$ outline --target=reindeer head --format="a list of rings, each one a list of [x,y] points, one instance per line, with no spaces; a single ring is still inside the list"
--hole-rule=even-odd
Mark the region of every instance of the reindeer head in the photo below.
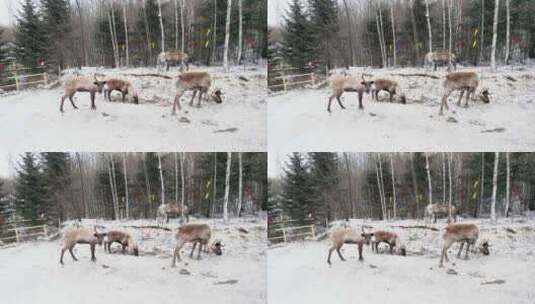
[[[100,94],[102,94],[103,89],[105,84],[106,84],[106,81],[99,81],[96,77],[95,75],[93,84],[97,86],[97,92]]]
[[[222,251],[223,243],[222,245],[221,241],[217,241],[211,245],[211,251],[217,255],[222,255]]]
[[[490,103],[490,99],[489,95],[490,95],[488,88],[483,88],[479,95],[477,96],[485,103]]]
[[[217,103],[221,103],[223,102],[222,97],[222,93],[221,89],[216,88],[210,95],[211,99]]]
[[[406,254],[407,254],[405,245],[400,245],[399,248],[399,254],[402,256],[406,256]]]
[[[361,83],[365,88],[365,92],[369,94],[369,93],[372,88],[373,83],[374,85],[374,81],[367,81],[364,79],[364,75],[362,73],[361,77],[362,79]]]
[[[483,240],[481,244],[480,244],[478,248],[481,253],[485,255],[489,255],[490,253],[489,247],[491,247],[491,246],[488,241],[489,240]]]
[[[108,233],[101,233],[95,232],[94,235],[95,238],[96,236],[97,242],[95,242],[99,245],[102,245],[103,241],[107,234]]]

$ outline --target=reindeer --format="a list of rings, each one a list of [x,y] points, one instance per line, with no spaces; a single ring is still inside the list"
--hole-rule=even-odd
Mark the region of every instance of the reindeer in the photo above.
[[[459,259],[465,242],[467,244],[465,256],[465,259],[468,259],[468,255],[469,247],[475,245],[478,239],[479,235],[479,228],[474,224],[464,224],[456,223],[454,224],[450,224],[444,229],[446,230],[443,236],[444,240],[444,245],[441,253],[441,257],[439,267],[443,267],[443,263],[444,257],[448,263],[449,261],[447,251],[451,246],[454,242],[460,242],[461,244],[457,257]],[[483,241],[478,247],[479,251],[485,255],[489,255],[490,254],[488,241]]]
[[[207,246],[209,241],[211,237],[211,230],[209,226],[205,224],[187,224],[178,228],[178,230],[175,236],[177,242],[174,250],[171,267],[175,267],[177,258],[178,258],[179,262],[181,261],[180,253],[180,249],[187,243],[193,243],[193,247],[190,256],[192,259],[196,245],[199,244],[197,259],[200,259],[200,254],[203,246]],[[223,245],[220,241],[216,241],[210,248],[211,251],[217,255],[222,255],[222,249]]]
[[[86,76],[78,76],[67,80],[64,85],[64,94],[61,98],[60,111],[63,112],[63,108],[64,100],[68,97],[74,109],[78,109],[74,102],[72,98],[76,92],[89,92],[91,100],[91,109],[94,110],[96,109],[95,102],[95,93],[97,92],[101,94],[106,81],[98,81],[95,75],[94,79]]]
[[[104,93],[105,97],[111,102],[111,93],[115,90],[120,91],[122,95],[122,102],[125,102],[126,95],[131,94],[133,98],[133,102],[138,105],[139,101],[137,92],[134,89],[131,83],[128,81],[117,79],[108,79],[104,87]]]
[[[428,204],[425,209],[425,213],[426,217],[433,220],[433,223],[436,223],[437,218],[440,216],[444,217],[448,217],[449,213],[448,206],[444,205],[436,204]],[[452,205],[451,208],[451,214],[455,223],[457,220],[457,209],[456,207]]]
[[[383,242],[389,245],[390,249],[390,254],[394,254],[394,248],[397,247],[399,251],[402,256],[406,256],[406,251],[405,246],[401,244],[398,234],[392,232],[382,231],[375,231],[374,236],[372,242],[372,251],[378,252],[378,245]]]
[[[181,65],[181,70],[183,69],[182,62],[183,61],[186,66],[186,70],[189,70],[189,57],[187,53],[183,53],[179,51],[170,51],[166,52],[163,52],[158,55],[158,62],[160,66],[165,66],[167,72],[169,69],[170,64],[171,64],[175,65],[180,63]]]
[[[359,109],[363,109],[362,100],[363,94],[365,91],[368,95],[371,88],[375,81],[367,81],[364,79],[364,75],[361,75],[361,81],[352,76],[336,75],[329,80],[332,93],[329,98],[327,111],[331,114],[331,105],[332,99],[336,97],[338,103],[342,109],[345,109],[340,99],[341,95],[345,92],[357,92],[359,101]]]
[[[192,98],[190,102],[190,106],[193,106],[193,102],[197,92],[199,92],[198,102],[197,106],[200,107],[202,95],[208,93],[211,86],[211,76],[206,72],[187,72],[179,75],[176,77],[178,78],[176,83],[177,91],[173,104],[172,115],[176,115],[176,106],[180,111],[180,99],[184,92],[189,90],[194,92]],[[222,103],[221,90],[219,89],[214,89],[209,95],[211,99],[218,103]]]
[[[448,64],[448,69],[449,71],[451,67],[450,65],[450,61],[456,71],[456,63],[457,59],[455,54],[453,53],[449,53],[449,51],[437,51],[435,52],[430,52],[426,54],[424,62],[425,65],[430,65],[434,67],[434,71],[436,71],[438,63],[439,64],[444,65]]]
[[[345,262],[345,258],[342,255],[340,251],[341,247],[345,244],[357,244],[358,246],[359,261],[363,261],[362,251],[364,244],[369,245],[374,233],[365,233],[363,227],[361,234],[353,229],[349,228],[343,228],[334,231],[331,233],[330,238],[332,245],[329,250],[327,262],[330,266],[331,264],[330,258],[331,258],[332,251],[336,250],[341,260]]]
[[[76,244],[89,244],[91,251],[91,259],[94,263],[96,261],[95,252],[95,248],[96,244],[102,245],[106,233],[98,233],[96,229],[92,230],[85,228],[79,228],[71,230],[64,233],[63,242],[63,246],[61,252],[60,260],[60,264],[64,265],[63,260],[64,252],[68,249],[74,261],[78,261],[74,254],[72,250]]]
[[[399,85],[396,81],[385,79],[376,79],[374,82],[374,86],[372,90],[372,100],[374,97],[376,101],[379,101],[378,94],[380,91],[384,90],[388,92],[390,98],[390,102],[393,102],[393,96],[397,93],[399,92]],[[400,101],[402,104],[406,104],[406,99],[404,94],[400,94]]]
[[[169,222],[169,216],[172,215],[176,217],[180,216],[182,215],[182,211],[181,206],[177,205],[165,204],[163,204],[158,207],[157,214],[158,212],[158,217],[161,218],[167,223]],[[185,204],[184,206],[184,215],[186,219],[186,222],[189,222],[189,218],[190,210]]]
[[[129,248],[135,256],[138,256],[139,254],[138,246],[135,243],[134,239],[130,234],[125,232],[112,230],[107,232],[106,238],[104,244],[104,250],[111,253],[111,244],[115,242],[121,244],[122,248],[122,253],[126,255],[126,249]]]
[[[470,94],[474,94],[479,84],[479,78],[476,72],[455,72],[447,75],[445,80],[443,84],[444,89],[444,93],[441,104],[439,115],[443,115],[443,107],[445,106],[446,110],[449,110],[447,99],[452,92],[456,90],[460,90],[461,92],[457,105],[460,106],[461,104],[461,100],[465,91],[467,92],[465,106],[467,109],[468,105],[468,101]],[[479,98],[485,103],[490,103],[488,88],[483,88],[482,92],[479,94]]]

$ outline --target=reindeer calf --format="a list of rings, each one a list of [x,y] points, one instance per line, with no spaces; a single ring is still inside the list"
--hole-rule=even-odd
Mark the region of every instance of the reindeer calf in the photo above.
[[[479,84],[479,78],[476,72],[455,72],[447,75],[443,85],[445,91],[442,100],[439,115],[443,115],[443,107],[445,106],[446,110],[449,110],[447,99],[452,92],[456,90],[462,91],[458,100],[458,106],[460,106],[463,95],[467,91],[465,106],[467,109],[468,105],[468,100],[470,95],[474,94]],[[488,94],[488,90],[485,89],[480,95],[480,99],[485,103],[489,103],[490,101]]]
[[[187,72],[179,75],[176,77],[178,78],[176,83],[177,91],[174,101],[172,112],[172,116],[176,114],[176,106],[180,111],[180,99],[184,92],[189,90],[194,92],[190,103],[192,107],[195,96],[199,92],[198,102],[197,106],[200,107],[202,95],[207,93],[211,86],[211,76],[206,72]],[[212,93],[209,94],[210,98],[217,103],[222,103],[221,90],[216,88]]]
[[[336,97],[338,103],[342,109],[345,109],[340,99],[341,95],[345,92],[357,92],[359,101],[359,109],[363,109],[362,100],[363,93],[365,92],[369,94],[372,85],[375,81],[366,81],[363,76],[361,81],[354,77],[350,76],[336,75],[329,80],[332,93],[329,99],[327,111],[330,113],[331,111],[331,105],[332,99]]]
[[[78,109],[74,102],[72,98],[76,92],[89,92],[91,100],[91,109],[96,110],[95,101],[95,93],[97,92],[101,94],[106,81],[100,81],[95,78],[93,79],[89,77],[85,76],[80,76],[68,79],[64,84],[64,94],[61,99],[60,110],[63,113],[63,108],[64,100],[68,97],[74,109]]]
[[[444,241],[439,267],[443,267],[443,263],[444,257],[448,263],[449,261],[447,251],[451,246],[454,242],[460,242],[461,244],[457,257],[460,258],[463,247],[465,243],[467,244],[465,256],[465,259],[468,259],[468,253],[470,245],[474,246],[479,236],[479,228],[474,224],[460,224],[456,223],[454,224],[450,224],[444,229],[446,230],[443,237]],[[479,247],[480,252],[486,255],[490,255],[489,249],[489,245],[487,241],[484,241]]]
[[[180,253],[180,249],[187,243],[193,243],[193,247],[189,257],[193,257],[193,253],[197,244],[199,244],[197,259],[200,259],[200,253],[203,246],[207,246],[209,241],[211,237],[211,230],[209,226],[205,224],[187,224],[178,228],[178,230],[175,236],[177,243],[175,247],[172,262],[172,267],[175,267],[177,258],[181,261]],[[218,240],[210,249],[217,255],[222,255],[222,245]]]
[[[132,236],[128,233],[120,231],[109,231],[106,236],[106,239],[104,243],[104,249],[111,253],[111,247],[112,243],[116,242],[122,245],[122,253],[126,255],[126,248],[130,248],[135,256],[138,256],[139,254],[138,246],[135,243]]]
[[[383,90],[389,92],[390,102],[393,102],[393,97],[399,90],[399,86],[398,82],[392,80],[384,79],[376,79],[374,83],[374,86],[372,90],[372,100],[374,97],[376,101],[379,101],[378,94],[379,92]],[[404,94],[400,94],[400,101],[402,104],[406,104],[406,99]]]
[[[395,247],[399,248],[400,253],[402,256],[406,256],[406,251],[405,247],[401,244],[399,236],[395,233],[384,231],[375,231],[374,234],[374,238],[372,241],[372,251],[379,252],[378,249],[378,245],[382,242],[383,242],[389,245],[390,249],[390,254],[394,254],[394,249]]]
[[[104,87],[104,93],[105,97],[111,102],[111,93],[115,90],[121,92],[122,96],[122,102],[125,102],[126,95],[131,94],[133,98],[133,102],[138,105],[139,101],[137,92],[134,89],[132,84],[128,81],[117,79],[108,79]]]
[[[63,242],[63,246],[61,252],[60,263],[63,264],[63,258],[65,250],[69,250],[70,253],[74,261],[79,260],[74,256],[73,249],[76,244],[89,244],[91,251],[91,259],[94,263],[96,261],[95,252],[95,244],[102,245],[103,240],[107,233],[98,233],[95,229],[95,231],[89,229],[83,228],[76,229],[70,230],[64,233]]]
[[[358,246],[359,261],[363,261],[362,250],[364,244],[369,245],[372,237],[375,233],[366,233],[363,231],[360,233],[350,228],[345,228],[336,230],[331,233],[330,238],[332,245],[329,250],[327,262],[330,266],[331,264],[330,258],[331,258],[332,251],[336,250],[341,260],[345,262],[345,260],[340,251],[341,247],[345,244],[357,244]]]

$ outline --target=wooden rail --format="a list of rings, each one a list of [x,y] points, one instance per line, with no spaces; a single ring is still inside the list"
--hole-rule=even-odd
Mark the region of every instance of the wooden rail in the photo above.
[[[15,227],[7,229],[3,231],[14,232],[14,236],[1,237],[0,239],[1,241],[14,240],[18,243],[24,239],[30,237],[35,237],[39,236],[48,237],[48,228],[46,224],[41,225],[27,226],[19,226],[16,224],[24,222],[28,222],[28,220],[17,222],[10,222],[5,224],[4,226],[11,225]],[[29,230],[42,230],[38,232],[28,233],[24,233]]]
[[[10,71],[4,72],[13,75],[5,77],[5,79],[14,79],[16,83],[12,84],[0,85],[0,89],[3,88],[11,88],[15,87],[16,91],[18,91],[25,86],[35,84],[41,84],[48,85],[49,79],[49,75],[45,72],[41,73],[27,74],[19,74],[18,71],[29,70],[42,69],[42,66],[37,68],[20,68],[14,69]],[[33,77],[41,77],[41,80],[29,81],[24,80]]]

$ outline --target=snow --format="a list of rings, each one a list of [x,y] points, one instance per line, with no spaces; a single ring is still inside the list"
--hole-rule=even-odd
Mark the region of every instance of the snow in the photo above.
[[[363,97],[364,110],[358,110],[358,98],[356,93],[345,92],[341,99],[347,109],[343,111],[333,99],[332,114],[327,113],[327,103],[331,88],[295,90],[285,94],[274,94],[269,97],[268,116],[269,133],[268,138],[269,144],[285,152],[298,151],[345,151],[349,150],[358,152],[377,151],[496,151],[531,151],[535,146],[535,135],[530,128],[535,114],[535,94],[534,79],[535,63],[523,66],[499,67],[497,72],[493,72],[487,67],[458,67],[458,71],[477,71],[480,77],[480,89],[487,86],[491,94],[491,104],[484,104],[480,101],[470,101],[468,109],[460,107],[456,104],[459,94],[455,91],[449,98],[450,111],[446,111],[444,116],[438,115],[443,90],[442,83],[447,71],[443,68],[435,72],[420,68],[392,68],[388,69],[352,68],[346,73],[360,77],[361,73],[370,73],[375,78],[386,78],[398,81],[408,100],[408,104],[389,103],[386,92],[380,93],[381,102],[372,101],[370,94]],[[425,73],[438,76],[441,79],[393,76],[393,74]],[[512,76],[516,81],[507,80],[506,76]]]
[[[140,248],[140,256],[121,255],[118,244],[112,245],[113,254],[104,253],[104,248],[97,246],[96,252],[97,263],[90,262],[90,251],[88,245],[77,245],[74,250],[79,261],[74,263],[67,251],[64,258],[65,266],[59,264],[61,240],[31,242],[10,248],[0,249],[0,291],[3,303],[161,303],[266,303],[266,240],[265,215],[253,218],[232,219],[228,224],[220,220],[199,220],[195,223],[207,223],[213,228],[212,239],[221,240],[224,246],[222,256],[202,253],[202,260],[190,259],[189,254],[192,245],[185,246],[181,252],[182,262],[178,263],[176,268],[170,268],[173,244],[173,232],[148,228],[140,229],[127,226],[156,225],[156,221],[105,221],[83,220],[82,226],[91,227],[96,224],[111,229],[118,228],[132,233]],[[166,227],[172,228],[179,227],[176,221]],[[249,233],[240,232],[237,228],[245,228]]]
[[[194,68],[190,70],[210,72],[213,78],[213,86],[222,89],[224,102],[220,104],[203,101],[201,108],[188,106],[192,92],[187,92],[182,98],[182,110],[175,116],[170,115],[175,92],[174,81],[156,77],[127,75],[135,74],[159,73],[174,77],[177,73],[176,69],[168,72],[158,72],[156,68],[107,69],[99,68],[84,68],[79,74],[90,75],[95,72],[110,78],[115,77],[132,81],[140,96],[140,105],[129,103],[121,103],[120,92],[112,93],[113,103],[105,101],[103,95],[97,94],[96,101],[97,111],[90,110],[90,98],[88,93],[78,92],[74,98],[79,110],[74,110],[67,99],[64,106],[65,114],[59,112],[59,102],[64,90],[61,86],[51,89],[35,89],[22,91],[17,94],[0,95],[0,124],[10,132],[2,132],[3,144],[13,151],[123,151],[126,146],[129,151],[183,151],[187,152],[202,151],[265,151],[267,130],[266,115],[266,69],[264,64],[243,67],[232,67],[230,73],[225,73],[221,67]],[[249,81],[239,79],[240,75]]]
[[[501,220],[495,225],[486,220],[475,220],[469,219],[462,222],[479,223],[481,230],[480,238],[489,239],[491,246],[491,255],[487,256],[471,253],[468,260],[455,258],[459,245],[453,245],[449,250],[450,263],[446,263],[444,268],[438,268],[439,256],[442,243],[442,231],[438,232],[424,229],[404,229],[392,227],[400,225],[426,224],[415,220],[386,222],[352,220],[350,224],[354,228],[362,224],[397,232],[407,247],[408,253],[406,257],[388,254],[386,245],[382,245],[383,252],[379,254],[372,253],[368,245],[364,247],[364,262],[358,262],[357,249],[355,245],[344,245],[341,252],[348,261],[342,262],[334,251],[331,260],[333,266],[329,267],[326,261],[330,244],[329,240],[315,241],[307,241],[268,248],[268,297],[271,303],[355,303],[359,302],[372,303],[471,303],[535,303],[535,220]],[[445,222],[435,224],[436,228],[444,228]],[[505,228],[513,228],[517,233],[506,232]],[[497,280],[506,280],[503,284],[492,283]]]

